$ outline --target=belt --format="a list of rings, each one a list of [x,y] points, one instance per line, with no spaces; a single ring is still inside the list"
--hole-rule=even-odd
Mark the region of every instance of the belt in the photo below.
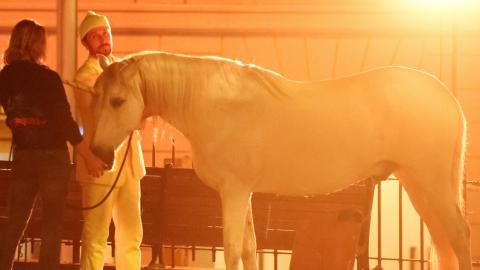
[[[32,117],[13,117],[15,118],[11,118],[9,121],[10,126],[14,127],[21,126],[37,126],[44,125],[48,122],[46,120],[38,118]]]

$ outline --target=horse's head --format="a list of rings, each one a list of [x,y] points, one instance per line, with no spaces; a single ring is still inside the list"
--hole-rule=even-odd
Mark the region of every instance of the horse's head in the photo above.
[[[137,60],[133,58],[111,64],[104,58],[99,58],[101,65],[104,70],[95,83],[94,90],[96,94],[94,99],[95,131],[92,142],[92,150],[111,167],[113,164],[115,150],[128,135],[134,130],[140,128],[144,109],[144,103],[141,90],[141,80]]]

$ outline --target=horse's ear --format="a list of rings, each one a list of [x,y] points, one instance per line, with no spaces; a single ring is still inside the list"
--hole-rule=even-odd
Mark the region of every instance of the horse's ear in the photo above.
[[[112,62],[109,58],[101,54],[98,54],[96,55],[99,62],[101,68],[104,70],[109,66]]]
[[[120,68],[119,70],[124,78],[127,80],[129,80],[133,78],[135,74],[137,74],[139,71],[139,59],[135,58],[132,58],[119,62],[120,64]]]

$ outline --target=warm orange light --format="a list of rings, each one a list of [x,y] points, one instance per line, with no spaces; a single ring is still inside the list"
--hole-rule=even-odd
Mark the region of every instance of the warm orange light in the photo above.
[[[410,0],[411,3],[416,6],[431,9],[444,9],[459,8],[468,6],[472,5],[477,1],[471,0]]]

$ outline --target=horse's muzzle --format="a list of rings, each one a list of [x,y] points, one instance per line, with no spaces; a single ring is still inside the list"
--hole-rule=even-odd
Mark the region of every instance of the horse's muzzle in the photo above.
[[[108,166],[108,170],[112,169],[113,164],[114,160],[114,152],[113,150],[109,150],[102,148],[97,147],[93,147],[92,150],[93,153],[105,162]]]

